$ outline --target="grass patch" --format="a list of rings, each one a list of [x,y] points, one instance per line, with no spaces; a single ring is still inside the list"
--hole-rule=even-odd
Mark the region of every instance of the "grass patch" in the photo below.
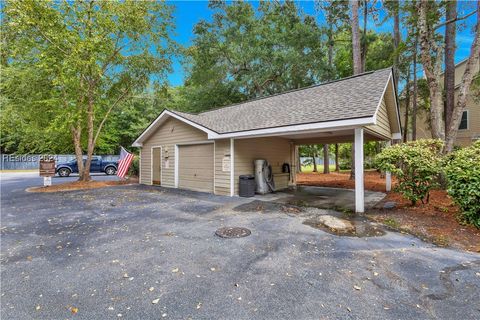
[[[390,227],[394,229],[399,229],[400,225],[400,223],[398,221],[393,218],[388,218],[384,220],[383,223],[389,227]]]
[[[302,165],[302,173],[309,173],[313,172],[313,165]],[[323,165],[317,165],[317,170],[319,173],[323,173],[324,168]],[[334,172],[335,170],[335,165],[331,165],[329,166],[330,172]]]

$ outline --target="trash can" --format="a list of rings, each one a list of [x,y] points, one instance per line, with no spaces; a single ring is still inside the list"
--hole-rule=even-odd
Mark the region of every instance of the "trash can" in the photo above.
[[[256,185],[255,183],[255,179],[254,175],[240,175],[239,178],[239,196],[242,197],[253,197],[255,194]]]

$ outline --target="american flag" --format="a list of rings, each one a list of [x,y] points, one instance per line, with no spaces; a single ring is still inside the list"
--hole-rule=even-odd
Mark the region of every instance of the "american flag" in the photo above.
[[[117,177],[124,178],[127,173],[130,166],[132,162],[134,155],[125,150],[122,146],[121,148],[120,157],[118,163]]]

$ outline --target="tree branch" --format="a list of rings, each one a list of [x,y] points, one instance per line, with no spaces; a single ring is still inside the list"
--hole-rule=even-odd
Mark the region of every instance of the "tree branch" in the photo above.
[[[463,16],[454,18],[446,21],[442,23],[436,25],[433,29],[435,30],[439,28],[448,24],[452,23],[466,19],[471,16],[475,14],[476,12],[476,10],[473,11]]]
[[[96,142],[98,138],[102,128],[108,117],[111,112],[118,103],[126,97],[129,91],[130,90],[125,90],[111,106],[110,106],[98,127],[93,141],[93,145],[96,145]]]

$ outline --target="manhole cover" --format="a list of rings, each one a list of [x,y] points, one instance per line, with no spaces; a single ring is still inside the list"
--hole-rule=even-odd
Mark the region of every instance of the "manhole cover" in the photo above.
[[[224,227],[219,229],[214,233],[218,236],[224,238],[239,238],[248,236],[252,233],[249,229],[241,227]]]

